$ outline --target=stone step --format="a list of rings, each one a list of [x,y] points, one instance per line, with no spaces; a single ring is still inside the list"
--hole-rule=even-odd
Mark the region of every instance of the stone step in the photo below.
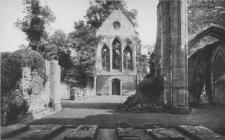
[[[156,139],[159,140],[185,140],[185,136],[184,136],[176,130],[173,128],[156,128],[152,129],[147,129],[146,132]]]
[[[68,135],[64,137],[64,140],[95,140],[96,136],[96,134],[98,127],[97,125],[80,125],[79,127],[71,129],[69,129]]]
[[[30,130],[26,133],[27,134],[23,136],[22,139],[29,140],[46,140],[50,138],[55,135],[56,135],[64,130],[64,127],[61,125],[36,125],[34,126],[30,126]]]
[[[225,137],[222,136],[203,126],[194,126],[182,125],[178,127],[177,130],[181,132],[186,135],[187,135],[191,138],[195,140],[225,140]]]
[[[21,133],[29,129],[29,126],[28,125],[20,124],[14,124],[16,125],[12,125],[4,127],[2,125],[1,130],[1,138],[6,138],[11,137],[18,134],[19,133]]]

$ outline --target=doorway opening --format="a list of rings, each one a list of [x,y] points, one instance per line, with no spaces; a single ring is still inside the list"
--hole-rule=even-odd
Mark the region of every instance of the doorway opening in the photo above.
[[[121,89],[120,84],[121,81],[118,79],[113,79],[112,82],[112,95],[120,95],[121,94],[121,90],[119,89]]]

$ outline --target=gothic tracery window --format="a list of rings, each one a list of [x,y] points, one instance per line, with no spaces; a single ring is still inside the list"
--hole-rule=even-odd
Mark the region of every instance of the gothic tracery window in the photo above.
[[[121,53],[121,45],[120,41],[116,38],[113,42],[112,46],[113,50],[113,69],[121,69],[121,63],[122,65],[121,60],[122,60]]]
[[[124,69],[126,69],[129,70],[127,69],[132,70],[133,69],[133,65],[132,52],[131,48],[128,46],[127,46],[124,51],[123,56]]]
[[[109,70],[110,66],[110,58],[109,49],[105,44],[104,47],[103,47],[101,52],[102,54],[102,67],[105,69]]]

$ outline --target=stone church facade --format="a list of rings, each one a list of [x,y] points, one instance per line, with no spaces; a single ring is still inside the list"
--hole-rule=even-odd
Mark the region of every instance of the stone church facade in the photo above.
[[[95,71],[94,86],[97,95],[123,95],[127,94],[136,89],[137,83],[137,61],[140,55],[141,49],[140,45],[137,45],[137,41],[138,35],[133,24],[125,14],[122,10],[118,9],[113,11],[98,30],[97,35],[101,37],[101,41],[98,45],[96,52],[96,58]]]

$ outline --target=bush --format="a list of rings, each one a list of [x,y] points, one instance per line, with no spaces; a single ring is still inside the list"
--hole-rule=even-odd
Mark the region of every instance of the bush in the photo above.
[[[22,68],[25,67],[30,67],[31,69],[32,70],[37,69],[37,70],[42,77],[44,78],[44,60],[42,56],[37,52],[29,49],[22,49],[17,51],[16,51],[10,55],[6,58],[1,61],[1,87],[2,95],[4,95],[17,88],[17,84],[21,78],[22,74]]]
[[[9,52],[2,52],[0,53],[1,57],[1,61],[2,61],[7,58],[13,53]]]
[[[16,90],[11,92],[1,98],[1,115],[2,113],[1,120],[1,124],[3,125],[7,125],[8,123],[12,123],[17,121],[19,117],[20,116],[24,116],[25,114],[28,110],[28,105],[27,101],[23,99],[22,91],[18,89]]]
[[[162,96],[163,92],[163,78],[160,76],[152,76],[154,77],[147,78],[140,82],[140,83],[137,88],[137,92],[140,92],[136,94],[141,94],[142,96],[147,97],[147,98],[150,102],[154,102],[158,100]]]
[[[147,104],[151,106],[151,107],[156,106],[161,106],[163,105],[162,101],[163,89],[163,78],[160,76],[154,76],[145,79],[139,83],[136,92],[136,94],[132,96],[128,97],[128,99],[123,104],[120,108],[120,109],[125,110],[129,110],[129,109],[138,105],[142,105]]]
[[[1,119],[2,125],[7,125],[7,123],[12,123],[18,120],[20,116],[24,116],[28,109],[28,105],[26,100],[23,97],[22,92],[19,88],[19,83],[22,76],[22,68],[24,67],[28,67],[32,70],[36,69],[38,73],[43,79],[45,74],[44,67],[45,65],[43,57],[37,52],[29,49],[21,49],[9,55],[5,54],[5,55],[1,57],[4,58],[1,62],[1,115]]]

